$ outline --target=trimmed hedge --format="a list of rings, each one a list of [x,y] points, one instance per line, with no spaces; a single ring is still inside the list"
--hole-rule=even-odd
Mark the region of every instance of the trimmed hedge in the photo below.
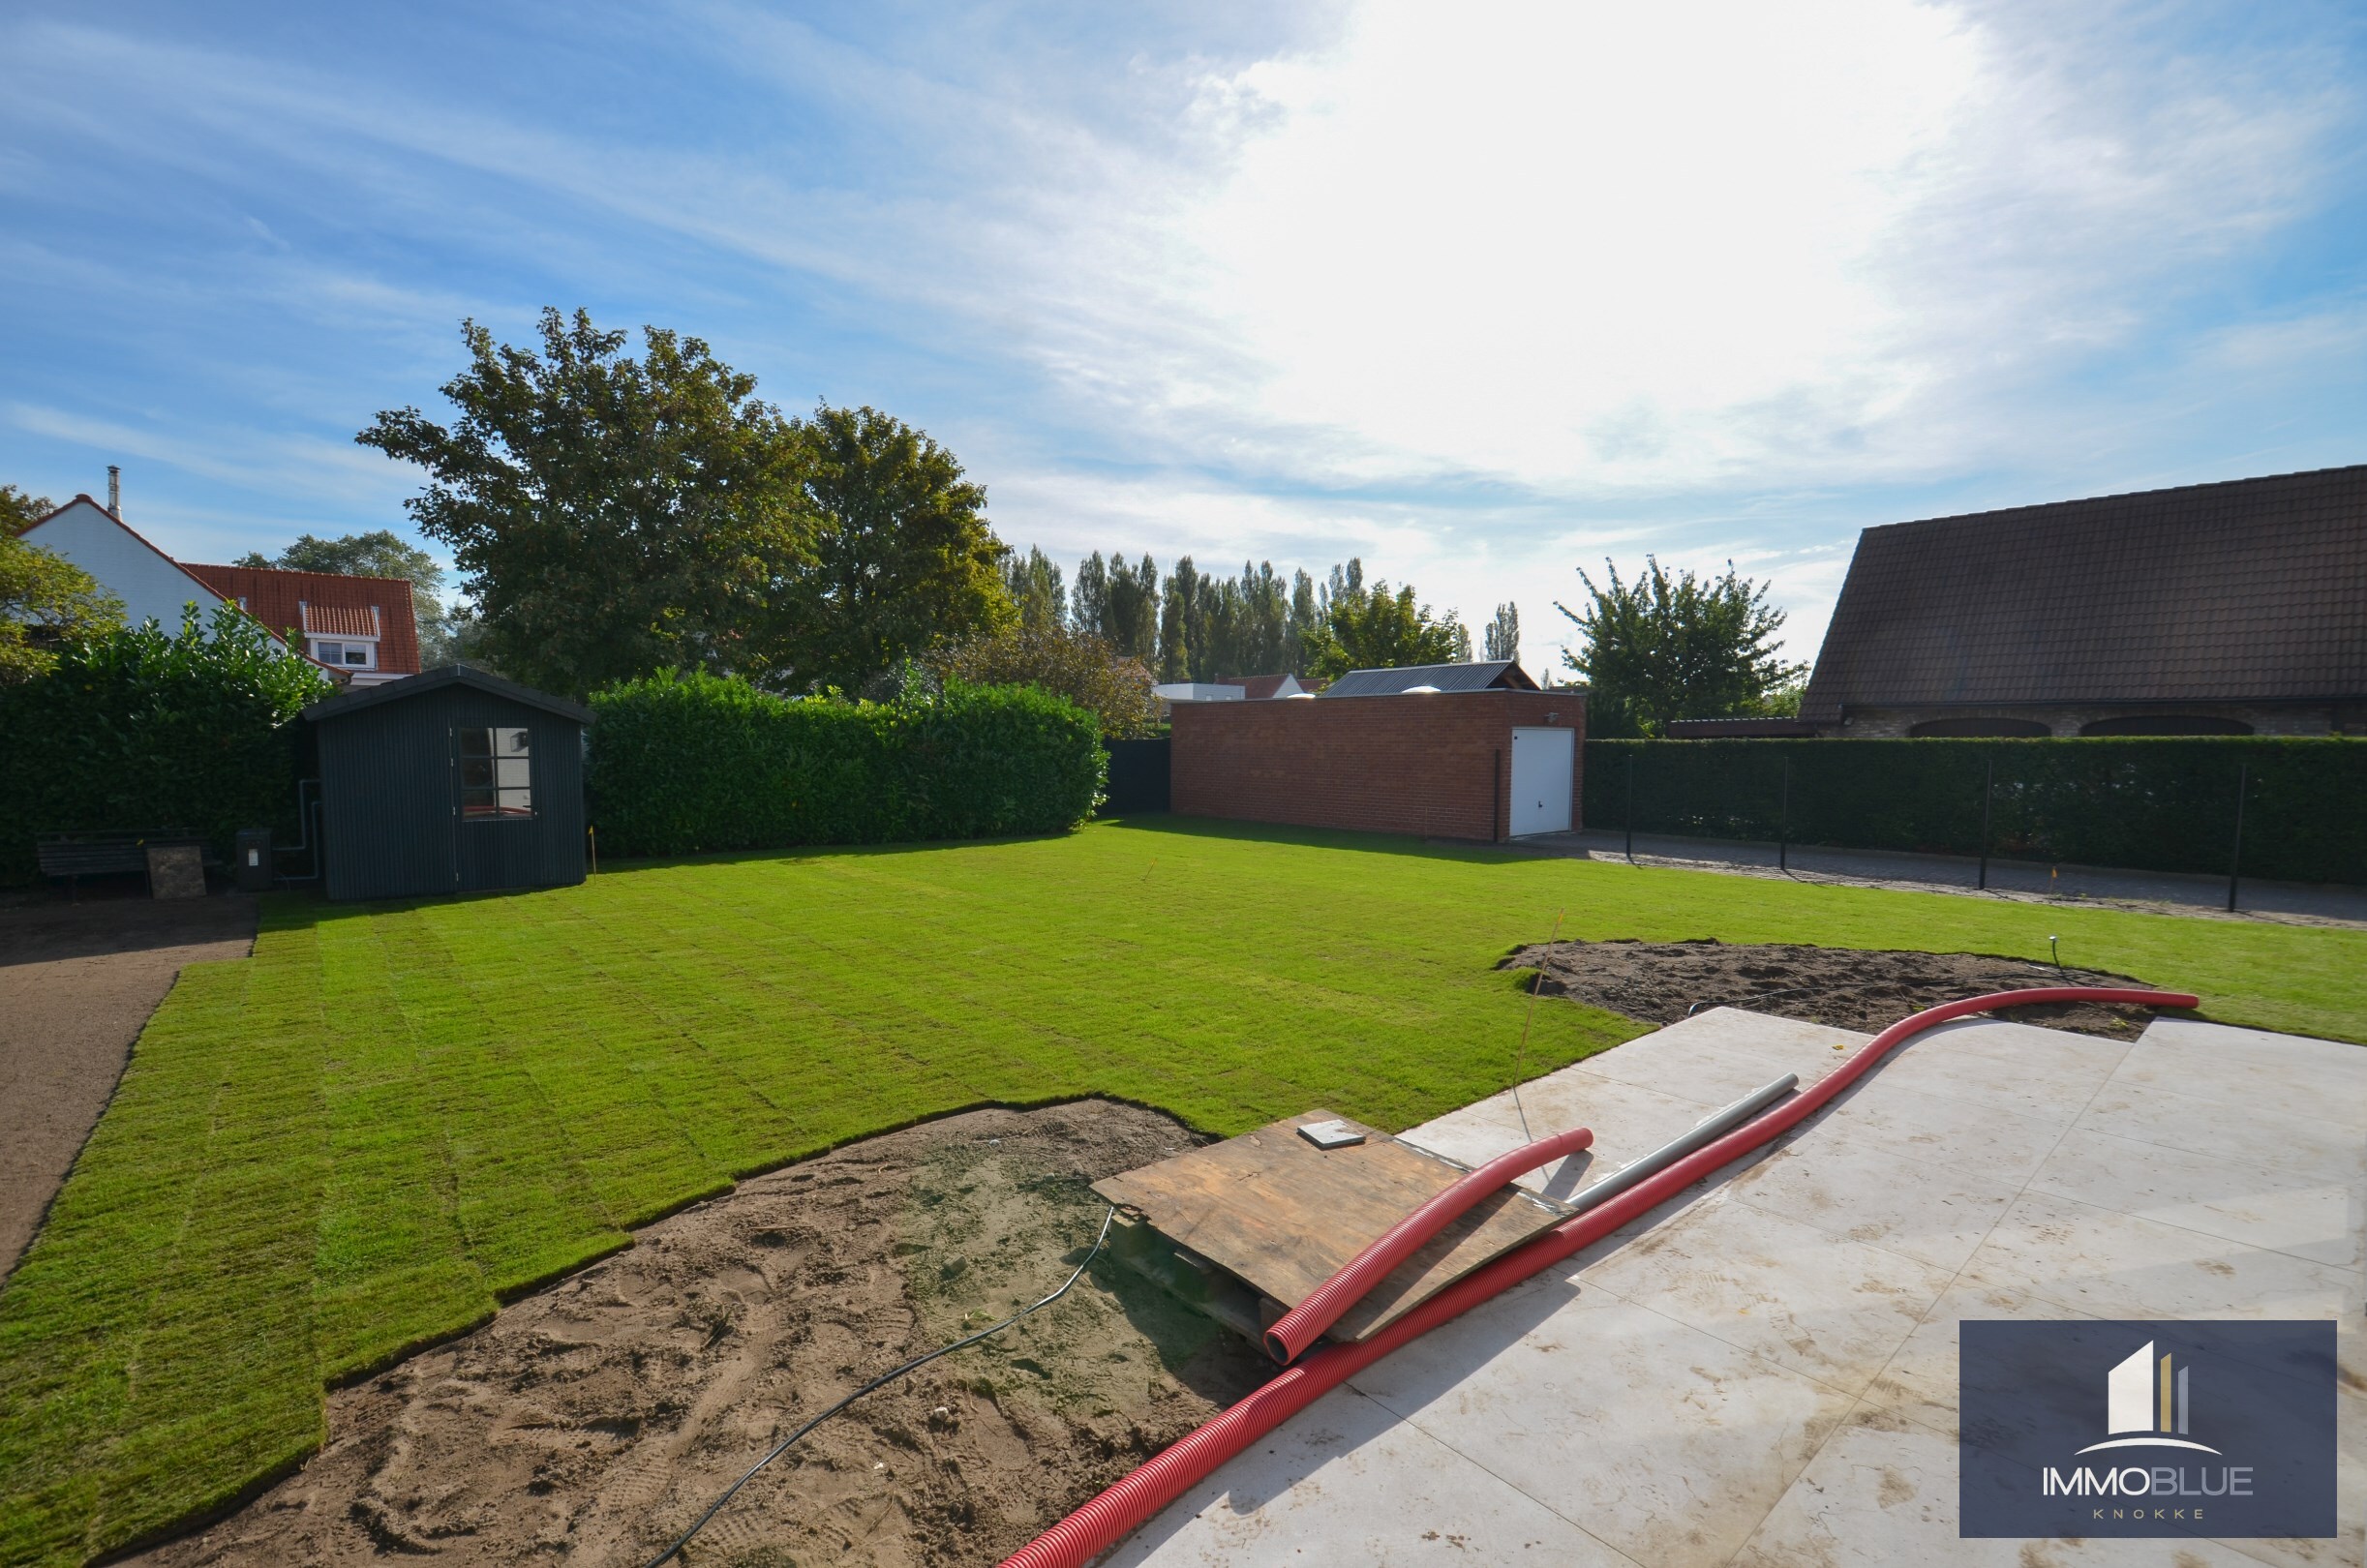
[[[150,622],[66,644],[51,671],[32,680],[0,686],[0,881],[23,882],[36,876],[35,836],[53,831],[183,830],[201,834],[215,854],[228,858],[237,829],[269,826],[284,842],[296,834],[295,796],[303,738],[294,718],[304,706],[330,694],[330,685],[314,668],[276,649],[259,623],[225,605],[203,630],[192,613],[176,635]]]
[[[803,845],[952,839],[1060,831],[1082,824],[1102,797],[1107,764],[1094,715],[1035,687],[983,687],[949,681],[941,693],[915,693],[889,704],[775,697],[736,679],[691,674],[622,682],[594,694],[589,774],[594,823],[604,849],[621,856],[648,856]]]
[[[2367,739],[2103,738],[2017,739],[1591,740],[1586,748],[1584,823],[1592,829],[1627,828],[1628,759],[1633,758],[1636,831],[1772,841],[1781,833],[1795,843],[1972,856],[1980,854],[1985,766],[1994,766],[1988,853],[2003,858],[2124,868],[2226,874],[2233,848],[2239,766],[2247,772],[2241,867],[2247,876],[2312,882],[2367,883]]]

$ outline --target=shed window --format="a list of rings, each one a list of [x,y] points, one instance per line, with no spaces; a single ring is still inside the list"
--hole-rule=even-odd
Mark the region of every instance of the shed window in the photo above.
[[[458,731],[461,773],[461,814],[468,820],[520,819],[532,817],[530,732],[524,728],[470,728]]]

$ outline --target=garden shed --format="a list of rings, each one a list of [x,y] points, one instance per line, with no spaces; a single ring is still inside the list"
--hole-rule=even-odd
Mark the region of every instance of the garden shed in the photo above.
[[[303,710],[313,727],[319,782],[324,889],[332,899],[370,899],[572,885],[586,877],[584,736],[592,714],[579,705],[458,664],[326,700]]]

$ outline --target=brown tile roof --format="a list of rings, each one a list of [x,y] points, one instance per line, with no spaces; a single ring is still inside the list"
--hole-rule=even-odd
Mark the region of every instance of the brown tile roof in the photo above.
[[[1267,700],[1273,698],[1276,692],[1284,683],[1292,678],[1287,674],[1230,678],[1226,683],[1239,685],[1244,688],[1245,700]]]
[[[301,647],[303,635],[371,635],[372,611],[376,608],[379,672],[415,675],[420,669],[420,655],[410,586],[406,580],[288,571],[263,568],[182,563],[184,570],[226,598],[240,601],[264,625]]]
[[[1875,527],[1864,530],[1802,706],[1802,717],[1831,723],[1844,708],[2037,703],[2146,703],[2352,698],[2367,695],[2367,465]]]

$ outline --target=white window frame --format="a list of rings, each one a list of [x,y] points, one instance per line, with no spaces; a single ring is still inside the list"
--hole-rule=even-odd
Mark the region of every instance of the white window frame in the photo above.
[[[310,653],[315,660],[336,669],[358,670],[375,670],[378,666],[378,643],[376,639],[353,637],[317,637],[310,638]],[[360,649],[365,660],[357,665],[343,656],[347,649]],[[339,657],[332,659],[321,650],[331,648],[339,649]]]

